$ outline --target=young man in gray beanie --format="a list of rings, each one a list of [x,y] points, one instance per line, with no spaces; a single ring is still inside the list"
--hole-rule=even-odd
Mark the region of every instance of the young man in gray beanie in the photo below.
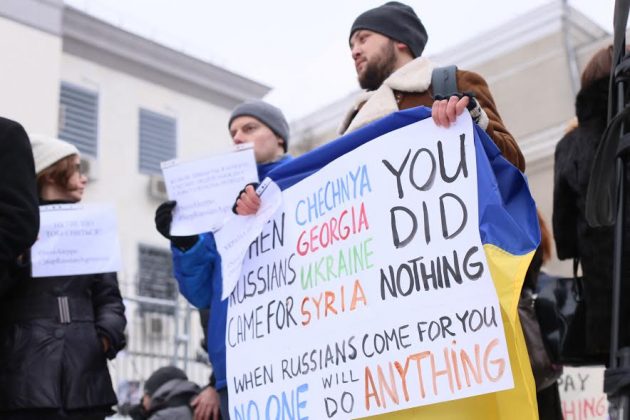
[[[179,237],[170,235],[170,228],[172,220],[172,211],[176,204],[173,200],[160,205],[156,211],[155,222],[158,232],[171,241],[175,277],[178,283],[180,292],[195,306],[201,309],[209,309],[209,319],[207,331],[207,345],[209,357],[213,367],[214,383],[204,389],[193,403],[196,416],[199,412],[214,413],[219,399],[222,420],[229,420],[226,369],[226,352],[225,343],[227,308],[227,300],[221,301],[222,288],[221,263],[212,232],[191,236]],[[289,126],[282,112],[272,105],[260,100],[251,100],[238,105],[233,111],[228,122],[228,127],[234,144],[253,143],[259,178],[263,180],[269,171],[291,159],[287,152],[289,137]],[[259,200],[252,185],[243,189],[243,195],[249,194],[251,200]],[[215,414],[210,417],[215,420]]]
[[[500,117],[486,81],[479,75],[469,71],[457,70],[456,75],[458,90],[468,95],[459,94],[444,98],[434,98],[431,83],[432,71],[436,66],[421,55],[428,40],[428,35],[422,23],[412,8],[400,2],[391,1],[378,7],[368,10],[357,17],[351,27],[349,42],[360,86],[366,90],[347,114],[340,128],[340,134],[348,133],[392,112],[422,105],[432,107],[432,117],[437,125],[448,127],[465,109],[469,110],[474,121],[488,133],[507,159],[522,171],[526,168],[524,158],[515,140],[505,127]]]

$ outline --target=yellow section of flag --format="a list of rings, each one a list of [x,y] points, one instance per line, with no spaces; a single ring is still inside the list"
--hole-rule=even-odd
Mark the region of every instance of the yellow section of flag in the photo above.
[[[512,255],[494,245],[485,244],[484,248],[492,277],[499,300],[514,383],[514,389],[410,409],[369,417],[369,419],[408,420],[412,419],[433,420],[538,420],[535,383],[532,373],[524,337],[518,316],[517,305],[525,275],[535,251],[522,255]]]

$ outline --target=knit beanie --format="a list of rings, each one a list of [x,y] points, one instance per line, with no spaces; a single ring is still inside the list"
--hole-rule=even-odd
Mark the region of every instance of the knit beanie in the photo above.
[[[59,139],[36,134],[32,134],[30,138],[35,165],[35,170],[37,175],[60,160],[74,154],[80,155],[79,150],[73,145],[65,141]]]
[[[184,371],[174,366],[165,366],[158,369],[149,376],[144,385],[144,392],[150,396],[152,396],[162,385],[174,379],[188,380],[187,376]]]
[[[404,44],[409,48],[414,58],[421,56],[428,39],[428,35],[425,28],[416,14],[411,7],[402,3],[394,1],[390,1],[378,7],[368,10],[357,17],[351,27],[350,36],[357,30],[365,29],[379,33]]]
[[[278,136],[284,140],[283,148],[286,153],[289,140],[289,126],[287,121],[280,109],[270,104],[260,100],[249,100],[240,104],[233,110],[228,123],[228,129],[233,120],[242,116],[249,116],[255,118],[264,124]]]

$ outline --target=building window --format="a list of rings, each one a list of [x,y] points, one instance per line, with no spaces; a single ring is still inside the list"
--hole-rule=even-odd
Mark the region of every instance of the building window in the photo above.
[[[139,256],[137,294],[141,296],[177,302],[178,290],[176,282],[173,276],[172,259],[170,251],[166,249],[139,244]],[[141,310],[145,311],[165,313],[174,313],[174,307],[170,306],[160,305],[152,303],[141,302]]]
[[[139,136],[140,153],[139,154],[139,168],[141,173],[150,174],[161,174],[160,162],[170,160],[176,157],[176,121],[174,118],[156,113],[145,109],[140,109]]]
[[[78,148],[82,155],[93,157],[97,157],[98,108],[98,93],[62,81],[60,91],[59,126],[59,130],[58,137],[73,144]]]

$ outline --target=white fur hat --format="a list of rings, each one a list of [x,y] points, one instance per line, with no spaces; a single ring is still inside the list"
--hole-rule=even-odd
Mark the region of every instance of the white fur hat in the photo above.
[[[68,156],[75,154],[80,155],[79,150],[73,145],[65,141],[56,138],[35,134],[30,136],[30,138],[35,165],[35,170],[38,175],[44,170],[51,166],[58,161]]]

